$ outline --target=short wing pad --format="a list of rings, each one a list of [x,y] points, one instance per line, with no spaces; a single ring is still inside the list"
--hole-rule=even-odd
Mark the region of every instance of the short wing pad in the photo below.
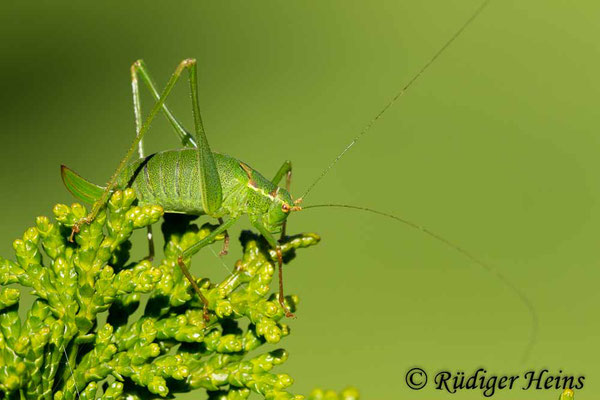
[[[204,136],[197,151],[198,161],[200,170],[202,201],[204,210],[210,215],[218,211],[221,206],[222,198],[222,188],[220,183],[220,179],[213,156],[211,152],[205,137]]]

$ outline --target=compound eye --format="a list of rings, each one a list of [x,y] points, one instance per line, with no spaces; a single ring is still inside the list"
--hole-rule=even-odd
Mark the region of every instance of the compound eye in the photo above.
[[[282,210],[284,213],[288,213],[290,210],[290,206],[288,204],[284,203],[282,205]]]

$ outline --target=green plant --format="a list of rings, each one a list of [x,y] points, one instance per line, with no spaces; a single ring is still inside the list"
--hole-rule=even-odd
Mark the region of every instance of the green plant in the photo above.
[[[177,266],[177,257],[189,246],[210,234],[217,227],[208,223],[198,228],[188,217],[167,215],[161,229],[165,237],[164,258],[159,264],[146,260],[129,263],[130,237],[133,231],[158,222],[164,213],[159,206],[136,206],[134,191],[127,189],[113,194],[106,208],[91,225],[83,225],[75,243],[67,241],[72,225],[86,215],[86,209],[79,204],[54,206],[55,223],[46,217],[38,217],[35,226],[26,230],[22,238],[14,241],[16,262],[0,257],[0,391],[8,398],[35,399],[146,399],[199,389],[206,390],[210,399],[246,399],[253,391],[267,399],[301,399],[286,391],[293,381],[289,375],[276,373],[272,370],[288,358],[287,351],[280,349],[256,355],[256,350],[266,343],[276,343],[289,334],[289,328],[283,321],[284,312],[269,287],[273,277],[275,253],[261,237],[250,232],[242,233],[243,255],[230,276],[216,285],[203,278],[198,283],[209,302],[210,321],[203,320],[202,304]],[[296,249],[315,245],[320,240],[316,234],[303,234],[288,238],[281,246],[287,262],[293,259]],[[31,288],[35,299],[22,322],[18,312],[20,293],[11,283]],[[311,399],[354,399],[359,397],[354,389],[346,389],[341,395],[317,390],[310,395]],[[288,308],[294,309],[299,301],[294,295],[285,299]]]
[[[560,396],[559,400],[573,400],[574,398],[574,394],[573,390],[569,389],[565,389]]]

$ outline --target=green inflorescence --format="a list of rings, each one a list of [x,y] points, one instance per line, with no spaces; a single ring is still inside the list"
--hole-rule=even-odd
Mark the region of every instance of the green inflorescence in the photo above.
[[[211,232],[216,226],[208,223],[199,228],[187,218],[166,217],[161,229],[165,237],[164,258],[159,264],[145,260],[129,262],[130,238],[133,231],[158,222],[164,214],[159,206],[136,206],[134,192],[129,190],[114,192],[106,208],[91,224],[82,226],[73,243],[68,241],[72,225],[87,213],[80,204],[54,206],[55,223],[45,216],[37,218],[35,226],[26,230],[22,238],[14,241],[16,262],[0,258],[0,392],[8,399],[149,399],[200,389],[208,392],[208,398],[225,400],[244,399],[255,393],[267,399],[300,399],[304,397],[287,392],[293,381],[289,375],[272,371],[276,366],[286,361],[289,353],[282,349],[261,353],[255,351],[263,345],[277,343],[291,331],[283,321],[284,314],[269,286],[273,278],[275,254],[258,235],[246,231],[242,235],[243,255],[230,276],[216,285],[203,278],[198,283],[209,302],[210,321],[203,320],[202,304],[177,266],[177,258],[182,251]],[[312,246],[320,240],[316,234],[302,234],[287,239],[282,245],[283,253],[291,260],[296,249]],[[23,322],[18,313],[20,293],[11,283],[31,288],[35,299]],[[355,389],[346,389],[341,394],[316,390],[308,396],[311,400],[358,399]],[[293,311],[299,301],[296,296],[287,296],[287,304]],[[145,303],[143,313],[137,310]]]

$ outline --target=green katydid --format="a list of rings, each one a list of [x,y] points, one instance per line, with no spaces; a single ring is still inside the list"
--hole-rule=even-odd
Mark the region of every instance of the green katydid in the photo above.
[[[90,183],[65,166],[61,166],[61,173],[67,189],[78,199],[93,204],[90,214],[74,225],[71,237],[79,231],[81,224],[93,221],[115,187],[133,187],[141,204],[157,204],[163,206],[165,212],[210,216],[218,219],[220,224],[211,234],[184,251],[178,259],[179,266],[204,304],[206,318],[208,318],[207,302],[183,261],[213,241],[218,235],[226,233],[225,246],[222,253],[226,253],[228,242],[227,230],[244,214],[248,215],[251,223],[277,252],[279,272],[279,302],[288,316],[293,316],[284,304],[281,250],[275,235],[284,232],[285,221],[290,212],[300,210],[299,201],[293,201],[289,193],[291,177],[291,163],[287,160],[270,181],[246,164],[232,157],[211,151],[204,130],[198,104],[196,60],[186,59],[180,63],[160,96],[142,60],[136,61],[131,67],[133,96],[137,136],[105,188]],[[162,109],[184,144],[192,147],[157,153],[144,158],[143,138],[156,114]],[[195,130],[193,135],[187,132],[165,104],[165,100],[184,70],[188,70]],[[145,122],[141,124],[141,108],[139,98],[139,77],[143,80],[157,100]],[[126,163],[137,148],[140,158],[130,164]],[[287,190],[276,186],[287,175]],[[150,256],[154,255],[150,231]],[[230,218],[223,222],[225,216]]]
[[[136,137],[105,188],[88,182],[65,166],[60,167],[66,188],[79,199],[93,204],[90,214],[73,226],[73,235],[77,233],[82,223],[91,223],[106,203],[111,192],[117,187],[133,187],[141,204],[160,204],[165,211],[195,215],[207,215],[218,219],[220,224],[211,234],[184,251],[178,259],[178,264],[199,297],[204,303],[205,317],[208,317],[207,302],[186,266],[184,261],[214,240],[218,235],[225,234],[225,244],[222,253],[227,251],[228,240],[227,229],[237,222],[242,215],[246,214],[252,224],[276,251],[279,271],[279,301],[287,316],[292,316],[284,303],[281,253],[276,235],[280,233],[284,237],[286,220],[291,212],[301,210],[300,202],[341,158],[406,91],[484,9],[490,0],[486,0],[473,14],[420,70],[367,125],[306,190],[303,196],[294,201],[290,193],[292,163],[286,160],[271,181],[243,162],[227,155],[212,152],[208,144],[200,113],[197,86],[196,62],[190,58],[181,62],[160,94],[142,60],[136,62],[131,66],[134,110],[136,125]],[[537,325],[537,318],[534,310],[526,295],[495,269],[439,235],[421,226],[395,216],[366,208],[339,204],[311,205],[304,208],[329,207],[343,207],[372,212],[394,219],[421,231],[455,249],[498,277],[516,294],[526,306],[532,317],[533,325],[528,351],[535,340]],[[161,152],[145,157],[143,147],[143,139],[156,115],[162,111],[186,148]],[[195,131],[191,135],[172,114],[165,102],[172,89],[184,70],[188,71]],[[140,78],[148,88],[156,101],[146,120],[142,123],[139,89]],[[139,158],[128,164],[137,147]],[[154,254],[150,230],[149,231],[150,255]],[[285,176],[286,188],[277,186]]]

